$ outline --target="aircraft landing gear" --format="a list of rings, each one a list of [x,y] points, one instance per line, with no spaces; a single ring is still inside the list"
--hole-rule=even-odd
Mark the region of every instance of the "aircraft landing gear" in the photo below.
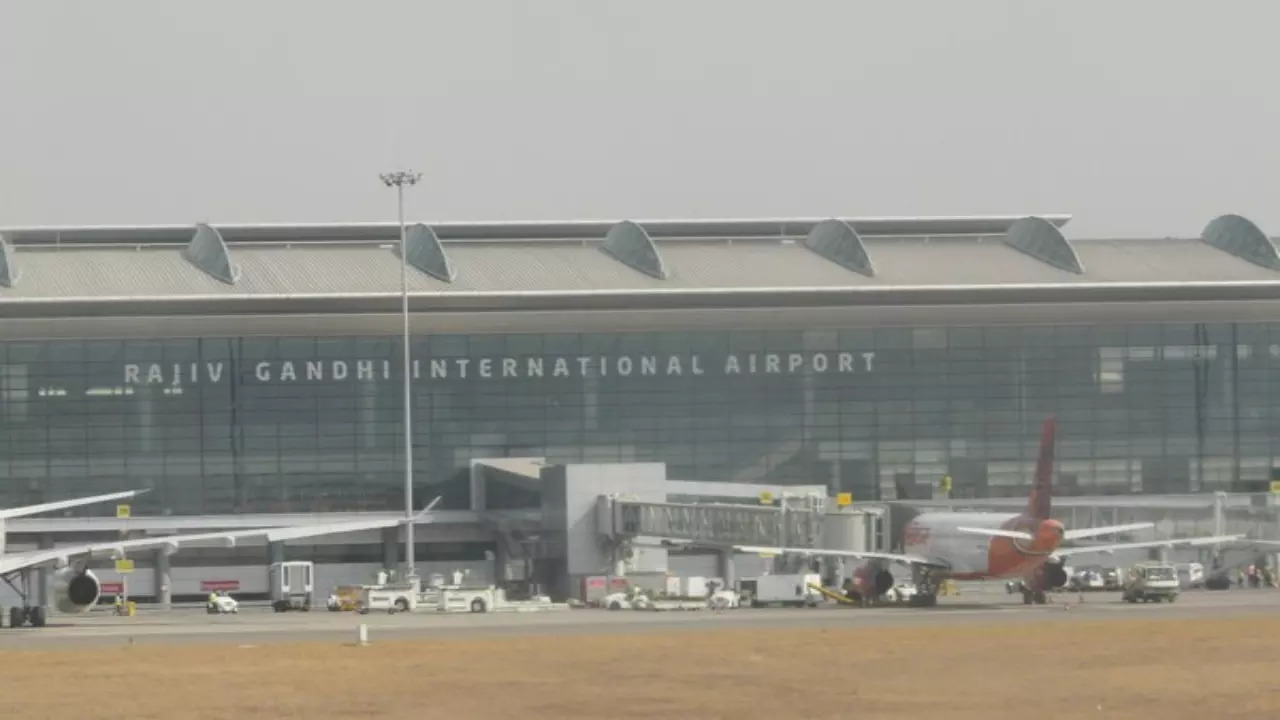
[[[33,627],[44,627],[47,621],[46,608],[32,606],[29,600],[31,584],[29,571],[20,571],[19,576],[19,581],[16,585],[10,576],[3,576],[3,580],[20,598],[22,605],[11,607],[8,614],[9,628],[19,628],[29,624]]]
[[[1022,590],[1023,602],[1027,605],[1035,604],[1040,605],[1047,604],[1047,595],[1043,589],[1034,589],[1024,586]]]
[[[940,583],[928,569],[917,568],[913,569],[913,582],[916,589],[914,594],[909,598],[908,605],[916,607],[932,607],[937,605],[937,597],[940,587]]]

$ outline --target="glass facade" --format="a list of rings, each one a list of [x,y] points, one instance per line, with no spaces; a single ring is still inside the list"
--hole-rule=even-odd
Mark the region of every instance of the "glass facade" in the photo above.
[[[415,341],[415,479],[420,500],[444,494],[443,508],[467,508],[471,458],[544,455],[552,462],[663,461],[672,479],[825,483],[862,501],[890,496],[902,484],[922,489],[950,474],[956,497],[1024,495],[1032,470],[1041,421],[1051,413],[1059,417],[1059,493],[1094,494],[1232,489],[1232,482],[1268,479],[1280,436],[1280,393],[1270,394],[1280,371],[1280,325],[1167,325],[1128,326],[931,327],[828,330],[571,334],[435,335]],[[199,514],[400,509],[402,501],[400,355],[396,338],[291,338],[10,342],[0,345],[0,384],[4,433],[0,443],[0,502],[11,506],[137,486],[154,488],[134,505],[138,514]],[[514,489],[489,501],[491,508],[531,503]]]

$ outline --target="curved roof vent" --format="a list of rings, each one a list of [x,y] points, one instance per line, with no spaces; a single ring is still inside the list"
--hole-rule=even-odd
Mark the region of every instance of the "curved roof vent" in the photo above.
[[[1280,254],[1274,244],[1256,224],[1240,215],[1228,214],[1215,218],[1206,226],[1201,235],[1201,240],[1217,248],[1235,256],[1273,270],[1280,269]]]
[[[602,245],[606,251],[625,264],[634,269],[658,279],[666,279],[668,275],[665,265],[652,238],[644,228],[632,221],[622,221],[609,228]]]
[[[859,235],[848,222],[838,219],[827,219],[816,224],[805,237],[804,244],[807,248],[832,261],[850,270],[869,277],[875,276],[875,270],[868,253]]]
[[[406,241],[407,263],[417,269],[435,278],[445,282],[453,282],[456,277],[456,272],[437,235],[429,226],[420,223],[412,226],[407,230]]]
[[[194,235],[182,253],[187,260],[210,276],[225,283],[234,285],[239,278],[241,272],[232,262],[227,245],[219,232],[206,224],[198,224]]]
[[[1043,218],[1030,216],[1015,221],[1005,233],[1004,242],[1008,245],[1047,264],[1062,270],[1084,275],[1085,270],[1073,247],[1058,227]]]
[[[20,274],[13,248],[10,244],[5,236],[0,235],[0,284],[4,287],[12,288],[20,278]]]

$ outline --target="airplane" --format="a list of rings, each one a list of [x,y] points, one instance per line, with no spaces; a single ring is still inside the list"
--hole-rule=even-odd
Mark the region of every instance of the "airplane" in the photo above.
[[[1046,604],[1046,591],[1064,586],[1068,580],[1063,561],[1074,555],[1160,547],[1213,545],[1241,540],[1240,534],[1070,547],[1062,547],[1064,542],[1153,528],[1155,523],[1140,523],[1067,530],[1061,522],[1050,517],[1056,429],[1056,420],[1051,417],[1044,422],[1034,484],[1024,513],[963,512],[925,512],[895,504],[894,513],[906,511],[909,517],[902,532],[903,552],[869,552],[822,549],[748,546],[734,546],[735,551],[763,555],[849,558],[869,561],[853,572],[847,591],[851,599],[867,604],[892,589],[895,580],[887,568],[894,563],[910,566],[917,591],[911,601],[912,605],[936,606],[938,589],[945,580],[1021,579],[1024,604]]]
[[[5,520],[67,509],[93,504],[130,499],[148,491],[132,490],[0,510],[0,577],[20,598],[22,604],[9,609],[9,627],[44,627],[47,621],[45,608],[32,604],[32,572],[47,568],[53,568],[52,593],[55,607],[64,614],[87,613],[97,604],[101,594],[101,583],[88,566],[99,557],[124,558],[129,551],[162,550],[171,555],[183,547],[217,546],[232,547],[240,540],[257,539],[270,542],[394,527],[417,521],[433,509],[441,498],[436,498],[412,517],[259,528],[247,530],[191,534],[178,534],[111,542],[97,542],[15,553],[5,553]]]

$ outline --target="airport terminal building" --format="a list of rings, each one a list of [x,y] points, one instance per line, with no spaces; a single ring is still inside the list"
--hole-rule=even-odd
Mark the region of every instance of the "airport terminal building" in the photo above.
[[[891,497],[900,486],[926,493],[947,475],[955,497],[1020,496],[1029,486],[1041,421],[1059,418],[1058,495],[1172,493],[1251,488],[1270,479],[1280,446],[1280,263],[1275,244],[1247,218],[1225,214],[1194,238],[1068,240],[1065,216],[416,224],[408,230],[415,494],[422,503],[439,494],[443,511],[473,510],[473,461],[488,458],[545,458],[546,463],[661,462],[680,480],[815,485],[870,501]],[[395,225],[359,225],[31,228],[3,229],[0,293],[0,504],[8,506],[141,486],[153,489],[133,505],[136,518],[208,518],[327,512],[394,512],[403,510],[401,266]],[[491,510],[537,509],[537,491],[505,484],[484,493]]]

